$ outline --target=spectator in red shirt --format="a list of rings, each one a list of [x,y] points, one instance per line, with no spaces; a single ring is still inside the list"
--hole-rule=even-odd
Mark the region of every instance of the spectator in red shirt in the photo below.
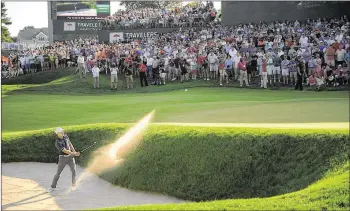
[[[243,80],[244,80],[247,87],[249,87],[250,86],[248,82],[247,72],[246,63],[247,65],[246,60],[245,62],[243,58],[241,58],[239,63],[238,64],[238,68],[240,71],[240,84],[241,88],[243,85]]]
[[[331,66],[331,67],[335,67],[335,52],[336,52],[332,45],[326,50],[326,52],[327,64]]]
[[[145,64],[143,63],[142,62],[139,66],[140,80],[142,88],[143,86],[143,81],[144,81],[146,86],[148,86],[148,84],[146,74],[146,70],[147,68]]]

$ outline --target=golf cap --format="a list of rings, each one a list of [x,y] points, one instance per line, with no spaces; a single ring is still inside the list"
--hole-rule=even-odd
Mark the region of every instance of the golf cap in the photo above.
[[[55,131],[56,134],[64,131],[61,127],[57,127]]]

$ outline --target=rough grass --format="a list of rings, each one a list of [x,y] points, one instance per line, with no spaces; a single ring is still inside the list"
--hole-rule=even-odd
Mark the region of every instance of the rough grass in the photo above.
[[[162,193],[193,201],[203,201],[223,199],[241,199],[277,196],[301,190],[318,180],[322,179],[329,170],[342,165],[347,161],[349,147],[348,130],[319,130],[312,129],[304,130],[230,128],[210,128],[171,126],[151,126],[145,135],[143,140],[136,150],[128,155],[123,165],[103,173],[99,176],[112,183],[131,189]],[[55,162],[53,129],[24,133],[15,133],[4,135],[2,145],[2,162],[22,162],[26,161],[37,162]],[[66,128],[77,149],[81,148],[98,140],[98,146],[103,146],[116,140],[130,125],[120,124],[101,124]],[[78,163],[84,166],[88,163],[90,153],[78,158]],[[343,175],[333,183],[342,182],[338,186],[344,187]],[[343,203],[344,196],[339,195],[338,197]],[[193,206],[202,208],[192,204],[188,206],[189,210]],[[334,209],[335,204],[327,206]],[[156,208],[170,208],[161,206]],[[257,201],[262,199],[251,199]]]
[[[221,200],[217,200],[209,202],[188,203],[178,204],[154,205],[128,206],[124,206],[99,209],[100,210],[288,210],[292,211],[299,210],[342,210],[346,211],[350,209],[349,198],[349,171],[350,169],[349,162],[337,170],[331,171],[324,177],[315,183],[302,190],[278,196],[265,198],[239,199]]]

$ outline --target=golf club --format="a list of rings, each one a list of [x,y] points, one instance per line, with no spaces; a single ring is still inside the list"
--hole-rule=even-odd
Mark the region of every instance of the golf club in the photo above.
[[[97,142],[94,142],[93,144],[87,147],[80,151],[81,154],[83,152],[95,145]]]

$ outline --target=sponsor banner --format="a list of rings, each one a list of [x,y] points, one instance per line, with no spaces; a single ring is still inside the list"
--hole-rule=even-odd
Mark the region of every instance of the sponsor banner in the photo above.
[[[76,29],[76,23],[74,22],[65,22],[64,25],[64,31],[75,31]]]
[[[109,40],[110,43],[114,43],[116,42],[123,41],[124,39],[124,33],[122,32],[112,32],[114,33],[110,33]]]
[[[102,29],[101,23],[97,22],[64,22],[64,31],[98,31]]]
[[[102,26],[100,22],[77,22],[77,31],[97,31],[102,29]]]
[[[128,39],[139,39],[148,38],[152,38],[157,37],[155,36],[159,33],[157,32],[125,32],[125,37],[123,38]]]
[[[123,41],[129,41],[145,39],[151,39],[158,36],[160,34],[173,32],[179,29],[177,28],[145,28],[141,29],[136,29],[120,30],[116,31],[112,30],[103,30],[97,31],[100,43],[101,42],[115,42],[115,38],[116,39]],[[115,35],[117,37],[112,37]]]

